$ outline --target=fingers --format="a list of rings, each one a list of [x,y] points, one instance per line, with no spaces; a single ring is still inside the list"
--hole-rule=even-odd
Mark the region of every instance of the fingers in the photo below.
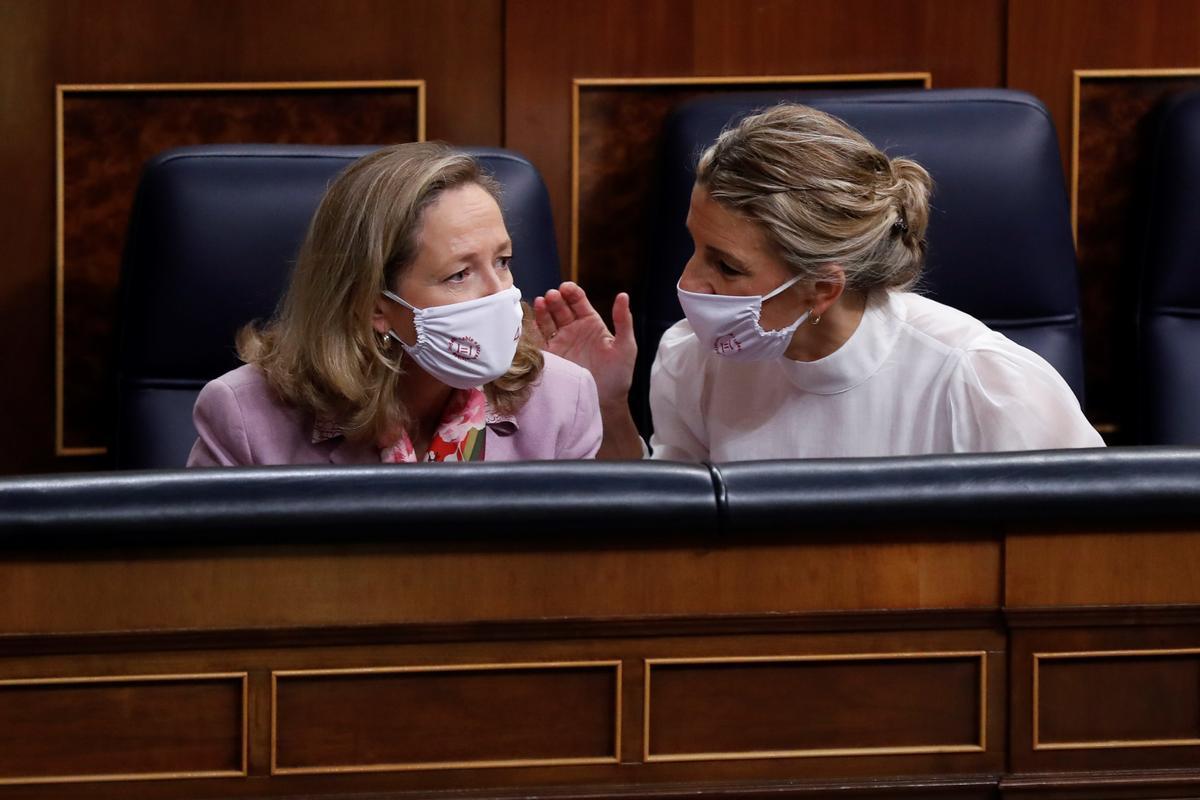
[[[634,324],[630,306],[630,296],[623,292],[618,294],[614,301],[612,314],[613,320],[614,336],[621,348],[636,352],[636,342],[634,334]]]
[[[575,320],[576,316],[561,292],[555,289],[550,289],[545,296],[545,304],[548,312],[554,324],[557,328],[565,327]]]
[[[576,318],[582,318],[596,313],[585,292],[581,287],[573,282],[567,281],[560,286],[560,294]]]
[[[545,297],[537,297],[534,301],[533,306],[535,322],[542,335],[543,339],[547,344],[553,339],[557,332],[557,328],[549,311]]]

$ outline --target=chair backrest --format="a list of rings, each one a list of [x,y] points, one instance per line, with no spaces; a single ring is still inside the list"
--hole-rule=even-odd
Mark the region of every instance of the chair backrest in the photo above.
[[[1135,394],[1138,407],[1139,441],[1148,444],[1200,445],[1200,305],[1200,107],[1200,91],[1171,97],[1159,110],[1144,216],[1146,223],[1141,263],[1138,348],[1139,374]]]
[[[935,183],[928,234],[929,254],[920,292],[966,312],[1048,359],[1081,398],[1083,390],[1082,342],[1077,275],[1068,204],[1055,129],[1045,106],[1028,94],[1006,90],[907,90],[873,94],[764,97],[763,93],[725,96],[692,102],[677,109],[665,123],[658,225],[640,315],[641,383],[663,332],[683,316],[674,289],[693,247],[684,226],[697,158],[725,127],[754,111],[782,100],[799,100],[847,121],[888,154],[910,156],[927,168]]]
[[[246,322],[271,316],[287,284],[293,262],[321,196],[337,174],[375,147],[233,145],[188,147],[167,151],[152,159],[144,169],[132,211],[122,267],[117,382],[116,466],[123,468],[182,467],[196,435],[190,418],[193,403],[204,383],[239,365],[233,345],[236,332]],[[498,148],[466,148],[503,187],[502,207],[514,245],[514,276],[528,299],[558,284],[560,271],[548,196],[538,171],[521,156]]]

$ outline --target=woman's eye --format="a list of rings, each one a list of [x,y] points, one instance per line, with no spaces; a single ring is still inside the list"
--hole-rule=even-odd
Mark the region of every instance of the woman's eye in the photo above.
[[[468,274],[468,269],[464,269],[449,276],[445,280],[446,282],[455,283],[459,283],[465,280]]]
[[[507,256],[501,256],[497,258],[497,269],[509,270],[512,259],[511,255]]]
[[[723,260],[718,260],[717,263],[718,270],[726,277],[736,277],[742,274],[739,270],[735,269]]]

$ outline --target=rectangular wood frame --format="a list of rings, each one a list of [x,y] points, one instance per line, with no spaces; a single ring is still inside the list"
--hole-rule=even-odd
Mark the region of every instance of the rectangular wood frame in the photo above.
[[[932,72],[874,73],[841,73],[821,75],[672,77],[616,78],[576,78],[572,82],[571,115],[571,183],[570,270],[571,280],[578,281],[579,199],[580,171],[579,167],[580,141],[580,105],[581,91],[598,88],[663,86],[664,87],[685,87],[708,86],[717,87],[779,85],[792,85],[797,87],[819,84],[878,82],[882,83],[922,81],[925,90],[932,87]]]
[[[279,82],[235,82],[101,84],[57,84],[55,88],[55,220],[55,326],[54,330],[55,362],[55,456],[93,456],[106,454],[107,447],[67,447],[64,442],[65,352],[64,336],[65,324],[65,245],[64,102],[67,95],[77,94],[157,92],[253,92],[406,89],[415,90],[417,97],[417,141],[424,141],[426,136],[426,88],[424,80],[403,80]]]

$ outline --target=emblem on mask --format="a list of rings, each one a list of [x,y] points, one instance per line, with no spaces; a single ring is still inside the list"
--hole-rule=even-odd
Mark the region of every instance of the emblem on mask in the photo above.
[[[455,337],[450,340],[448,348],[451,354],[463,360],[474,360],[478,358],[480,353],[480,346],[474,339],[465,336],[463,337]]]
[[[739,341],[731,334],[727,334],[716,339],[713,348],[714,352],[720,355],[724,355],[740,351],[742,347]]]

